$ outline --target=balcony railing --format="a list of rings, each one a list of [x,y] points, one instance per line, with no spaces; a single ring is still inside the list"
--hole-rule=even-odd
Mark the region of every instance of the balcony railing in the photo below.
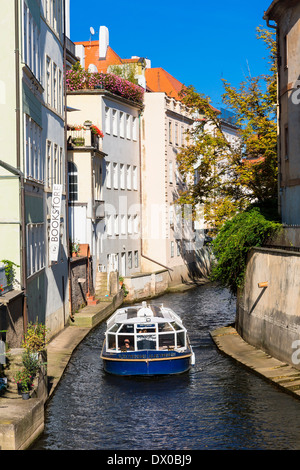
[[[67,135],[68,149],[72,149],[80,147],[91,147],[97,150],[102,151],[102,143],[103,139],[92,132],[91,129],[85,129],[71,130],[67,129]]]

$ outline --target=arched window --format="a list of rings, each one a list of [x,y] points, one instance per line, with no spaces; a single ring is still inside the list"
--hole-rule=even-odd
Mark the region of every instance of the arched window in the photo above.
[[[74,163],[69,161],[68,164],[68,174],[69,194],[69,200],[72,201],[77,201],[78,199],[78,172],[77,167]]]

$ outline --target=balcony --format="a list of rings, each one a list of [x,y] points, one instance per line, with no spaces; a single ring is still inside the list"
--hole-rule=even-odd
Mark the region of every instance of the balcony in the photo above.
[[[103,138],[93,132],[91,127],[75,126],[68,126],[67,135],[67,142],[68,150],[74,149],[85,148],[96,149],[94,150],[102,151],[103,145]]]

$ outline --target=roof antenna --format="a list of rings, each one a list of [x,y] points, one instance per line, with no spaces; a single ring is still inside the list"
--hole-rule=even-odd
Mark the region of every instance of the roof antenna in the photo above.
[[[91,44],[92,36],[94,36],[96,33],[93,27],[90,27],[90,42]]]

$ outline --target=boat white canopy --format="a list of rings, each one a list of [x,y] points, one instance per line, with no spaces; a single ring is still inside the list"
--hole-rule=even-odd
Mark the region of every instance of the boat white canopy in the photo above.
[[[112,352],[126,350],[157,349],[155,350],[172,349],[183,351],[187,346],[187,338],[186,331],[179,316],[170,309],[166,308],[162,305],[159,306],[154,304],[148,305],[144,301],[142,305],[134,306],[118,309],[107,322],[106,343],[107,350]]]

